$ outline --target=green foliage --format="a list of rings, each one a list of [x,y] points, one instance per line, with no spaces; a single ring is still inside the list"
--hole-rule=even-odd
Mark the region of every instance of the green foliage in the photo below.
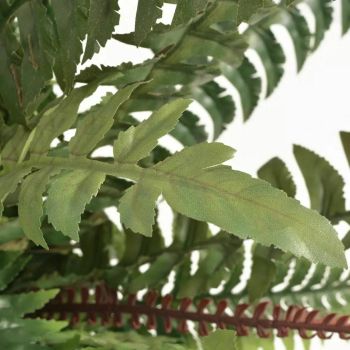
[[[340,309],[339,295],[349,304],[348,277],[341,277],[345,264],[344,250],[349,248],[349,234],[340,242],[332,225],[349,218],[343,194],[344,181],[335,169],[322,157],[300,146],[295,146],[294,154],[309,193],[311,210],[304,207],[295,200],[296,188],[286,163],[275,157],[258,170],[258,180],[222,164],[233,157],[234,150],[218,142],[208,143],[208,136],[198,116],[187,110],[192,99],[204,107],[212,121],[214,139],[218,138],[235,116],[237,102],[242,106],[244,120],[249,119],[261,98],[270,96],[284,75],[285,51],[273,34],[272,25],[283,25],[293,42],[298,71],[302,68],[311,52],[320,45],[334,17],[331,0],[303,0],[315,17],[315,29],[311,28],[297,5],[300,1],[281,1],[278,5],[271,1],[249,0],[170,0],[138,1],[134,32],[127,34],[113,34],[120,18],[118,1],[58,0],[13,0],[0,3],[0,204],[0,347],[6,349],[145,349],[193,350],[198,348],[194,338],[174,332],[168,336],[160,326],[154,338],[143,329],[133,333],[128,325],[117,332],[112,328],[82,325],[73,330],[66,323],[35,318],[31,314],[55,297],[58,288],[66,286],[93,286],[102,281],[124,293],[137,293],[145,289],[163,290],[171,275],[175,277],[170,289],[176,303],[182,298],[228,298],[233,307],[239,301],[256,301],[263,297],[279,302],[324,308],[324,296],[334,310]],[[93,65],[78,72],[78,66],[93,57],[112,38],[128,44],[150,48],[155,57],[139,64],[125,63],[115,67]],[[233,331],[217,331],[202,340],[202,349],[271,349],[273,340],[236,337]],[[159,220],[158,203],[163,199],[169,204],[174,215],[171,243],[166,242]],[[237,291],[244,265],[244,241],[249,238],[255,241],[252,250],[252,271],[246,286]],[[94,106],[82,112],[84,100],[92,96],[99,86],[115,87],[117,92],[105,96]],[[171,135],[183,145],[184,149],[174,154],[157,144],[164,135]],[[177,6],[171,25],[161,24],[162,6],[170,3]],[[224,76],[238,92],[239,102],[233,100],[215,78]],[[349,0],[342,0],[342,30],[344,35],[350,27]],[[118,208],[122,225],[118,229],[103,212],[112,205]],[[245,55],[248,48],[256,52],[261,61],[264,76]],[[94,152],[105,145],[113,149],[113,157],[96,157]],[[350,159],[349,135],[344,131],[341,136],[346,156]],[[139,123],[133,116],[133,112],[150,111],[150,117]],[[195,252],[199,256],[198,269],[193,269],[191,258]],[[207,223],[218,225],[220,231],[215,235]],[[294,348],[292,339],[285,339],[286,348]],[[75,129],[75,135],[68,141],[66,132]],[[243,31],[237,28],[243,22],[247,25]],[[150,264],[143,274],[139,268]],[[57,97],[58,86],[64,94]],[[312,277],[304,282],[306,273]]]

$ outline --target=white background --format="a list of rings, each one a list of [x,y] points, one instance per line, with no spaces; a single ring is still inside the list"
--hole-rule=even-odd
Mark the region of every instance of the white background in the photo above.
[[[272,157],[278,156],[284,160],[292,171],[298,189],[297,198],[308,207],[309,201],[305,185],[292,154],[292,144],[301,144],[328,159],[344,178],[346,183],[346,192],[348,208],[350,207],[350,171],[340,141],[339,130],[350,131],[350,34],[342,38],[340,34],[339,5],[340,0],[335,1],[337,18],[320,47],[307,61],[300,74],[296,74],[292,45],[288,36],[279,28],[274,28],[288,54],[285,76],[273,95],[260,103],[248,122],[243,123],[240,113],[220,138],[221,141],[235,148],[237,152],[231,164],[235,168],[255,175],[258,168]],[[122,62],[131,61],[137,63],[153,56],[149,50],[134,48],[111,40],[103,50],[84,66],[96,63],[116,66]],[[119,33],[133,31],[137,0],[120,0],[122,23],[116,28]],[[313,344],[312,350],[321,349],[337,350],[350,349],[350,345],[335,338],[322,347],[317,339]],[[197,112],[205,122],[211,134],[210,122],[205,110],[194,104],[190,107]],[[179,145],[169,138],[164,138],[161,143],[172,149],[179,149]],[[237,94],[224,79],[218,78],[218,82],[228,89],[228,93],[237,98]],[[162,20],[169,23],[173,6],[168,6]],[[338,230],[341,237],[349,227],[345,224],[340,224]],[[106,90],[115,92],[114,88],[98,90],[100,97]],[[277,349],[281,350],[285,347],[278,342]],[[92,104],[99,100],[97,95]],[[303,349],[299,343],[297,349]]]

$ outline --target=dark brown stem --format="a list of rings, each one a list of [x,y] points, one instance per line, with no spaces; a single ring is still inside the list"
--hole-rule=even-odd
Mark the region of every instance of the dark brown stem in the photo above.
[[[310,338],[317,336],[323,339],[327,339],[334,333],[338,333],[342,339],[350,339],[350,329],[349,316],[339,316],[332,314],[321,316],[318,310],[308,310],[302,307],[292,306],[285,311],[278,305],[272,307],[272,315],[268,314],[269,302],[261,302],[253,308],[252,316],[247,315],[248,304],[237,305],[231,312],[232,316],[228,314],[228,302],[224,300],[214,306],[214,312],[209,312],[208,307],[212,300],[206,298],[199,301],[198,305],[193,305],[191,299],[187,298],[181,300],[178,307],[174,307],[172,296],[158,297],[156,292],[152,291],[148,293],[142,302],[137,302],[135,295],[129,295],[126,301],[118,301],[116,291],[109,290],[105,287],[98,286],[94,293],[96,297],[92,301],[87,288],[81,288],[79,298],[74,290],[70,289],[63,292],[53,301],[33,316],[42,316],[51,318],[56,315],[61,319],[70,319],[73,324],[78,323],[83,314],[85,321],[95,323],[98,317],[103,325],[110,323],[116,326],[122,326],[123,320],[122,315],[131,315],[131,326],[136,329],[140,327],[140,316],[146,316],[146,327],[155,329],[159,322],[163,322],[165,331],[171,332],[175,320],[178,325],[177,329],[182,333],[187,332],[187,321],[197,322],[199,326],[199,335],[208,335],[208,325],[213,324],[221,328],[234,328],[239,336],[247,336],[250,328],[255,328],[259,337],[271,337],[273,328],[277,330],[277,336],[284,337],[288,336],[289,330],[297,330],[302,338]]]

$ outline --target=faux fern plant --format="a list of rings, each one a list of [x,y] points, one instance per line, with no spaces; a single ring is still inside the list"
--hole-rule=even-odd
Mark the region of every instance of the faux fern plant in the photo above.
[[[260,99],[270,96],[284,74],[285,53],[270,28],[275,24],[284,26],[293,41],[298,69],[302,67],[308,55],[318,47],[333,19],[332,0],[283,1],[229,0],[138,0],[134,33],[118,34],[113,31],[120,20],[118,0],[3,0],[0,4],[0,195],[2,216],[0,220],[0,346],[5,349],[238,349],[271,348],[275,336],[281,337],[289,348],[293,348],[291,334],[295,329],[305,341],[314,334],[325,340],[331,331],[346,339],[350,332],[347,317],[327,314],[321,298],[326,295],[334,312],[346,313],[347,309],[338,304],[337,293],[349,301],[348,278],[342,277],[346,262],[344,250],[350,246],[348,234],[341,243],[332,225],[349,218],[343,194],[344,180],[325,159],[300,146],[294,148],[295,157],[307,185],[312,209],[305,208],[294,199],[296,188],[289,171],[282,160],[274,158],[259,170],[257,179],[223,164],[234,156],[234,149],[216,141],[210,142],[198,117],[187,109],[192,100],[199,102],[211,116],[215,140],[233,119],[236,104],[213,79],[223,74],[239,92],[244,118],[248,119]],[[81,71],[77,65],[90,59],[111,38],[128,44],[151,49],[155,57],[140,64],[126,63],[116,67],[93,65]],[[174,212],[172,243],[167,245],[158,223],[157,201],[161,198],[167,202]],[[240,280],[244,263],[244,239],[254,239],[252,273],[245,288],[239,292],[232,292]],[[100,103],[83,112],[79,106],[101,86],[113,86],[118,92],[104,96]],[[158,140],[169,133],[185,147],[175,154],[158,145]],[[264,68],[266,88],[262,90],[262,78],[245,54],[248,48],[256,52]],[[159,22],[164,4],[174,4],[175,12],[170,26]],[[350,1],[342,0],[342,26],[344,35],[350,27]],[[109,206],[117,206],[123,229],[115,227],[104,211]],[[300,2],[309,7],[316,24],[312,29],[300,10]],[[96,157],[94,152],[104,146],[113,146],[113,158]],[[199,252],[198,270],[191,275],[191,253]],[[342,132],[344,151],[350,160],[350,135]],[[140,110],[153,113],[140,123],[132,115]],[[189,321],[194,322],[200,340],[188,333]],[[170,275],[175,280],[169,294],[163,294]],[[314,271],[308,283],[296,290],[312,267]],[[214,234],[207,223],[217,224],[221,232]],[[286,281],[286,276],[292,276],[278,292],[272,287]],[[68,142],[65,131],[75,129],[75,135]],[[322,281],[322,286],[316,291],[311,288]],[[57,84],[64,94],[57,96]]]

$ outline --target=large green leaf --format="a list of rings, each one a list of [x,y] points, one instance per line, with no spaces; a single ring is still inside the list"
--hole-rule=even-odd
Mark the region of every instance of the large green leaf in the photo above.
[[[99,45],[103,46],[106,44],[107,40],[111,38],[114,28],[117,24],[119,19],[119,14],[116,12],[119,10],[118,1],[116,0],[102,0],[98,1],[90,0],[90,4],[88,22],[88,27],[87,40],[83,60],[84,61],[91,58],[94,54],[99,51],[100,46]]]
[[[183,113],[190,103],[192,101],[185,99],[178,99],[165,105],[151,115],[147,120],[137,127],[131,127],[124,132],[120,133],[118,138],[114,145],[114,155],[117,162],[123,162],[134,163],[147,156],[150,152],[157,144],[158,139],[172,130]]]
[[[78,156],[84,156],[94,149],[94,148],[112,126],[114,121],[115,115],[120,106],[129,98],[132,93],[141,83],[137,83],[128,86],[120,90],[112,96],[104,103],[94,109],[83,118],[78,124],[75,136],[73,138],[70,142],[69,147],[71,154]]]
[[[105,179],[105,174],[100,172],[83,170],[74,170],[57,177],[52,183],[49,189],[46,208],[49,220],[57,230],[77,241],[79,240],[79,223],[81,219],[81,215],[84,211],[86,205],[97,193],[101,185]]]
[[[345,200],[343,192],[345,186],[344,181],[337,171],[323,158],[312,152],[300,146],[294,146],[294,153],[297,161],[305,180],[309,193],[312,208],[316,210],[331,220],[335,220],[336,213],[337,214],[345,212]]]

